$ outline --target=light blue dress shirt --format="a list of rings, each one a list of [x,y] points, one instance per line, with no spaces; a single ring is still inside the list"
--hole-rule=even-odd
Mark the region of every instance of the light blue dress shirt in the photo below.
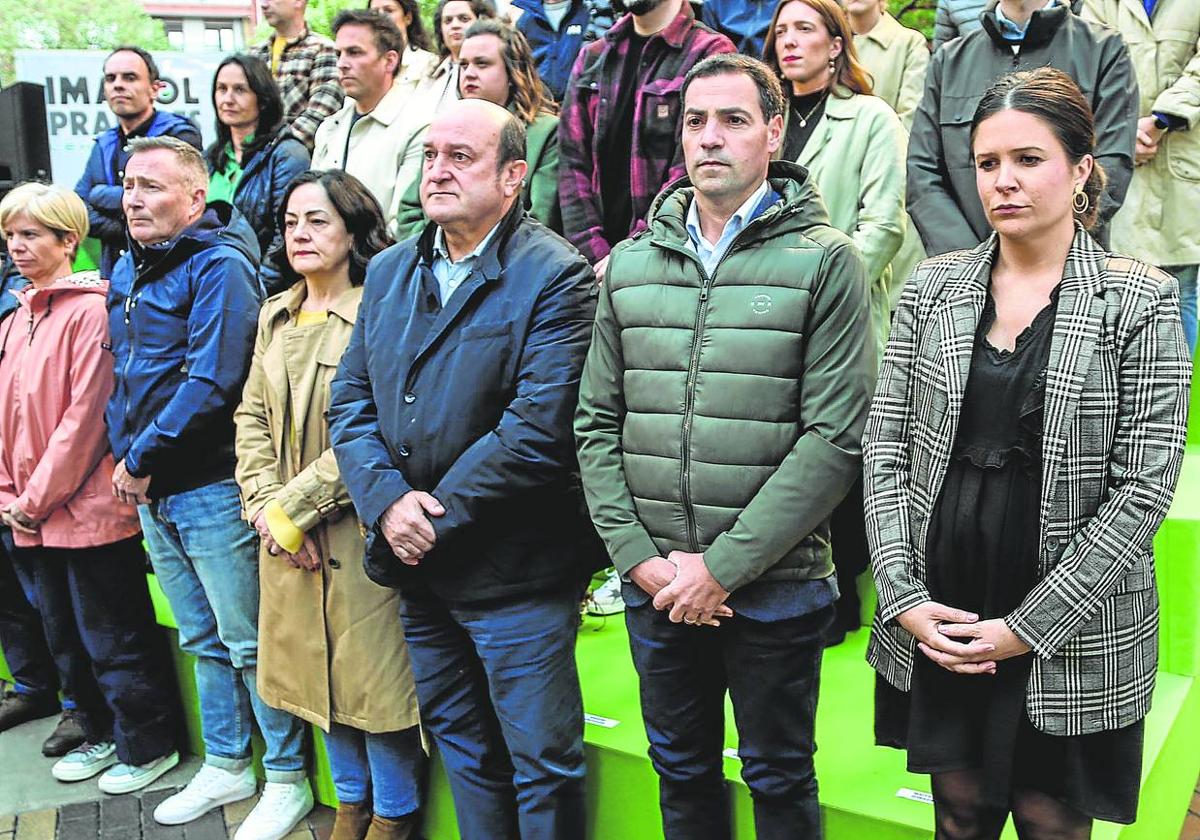
[[[478,258],[487,248],[502,222],[498,222],[479,243],[473,251],[456,261],[452,260],[446,247],[443,232],[440,226],[436,230],[433,245],[433,257],[431,270],[438,284],[440,301],[443,307],[454,292],[470,275]]]
[[[700,259],[707,274],[711,276],[720,261],[736,237],[749,223],[767,208],[759,208],[770,189],[768,183],[765,179],[757,190],[738,208],[726,223],[721,235],[716,243],[709,243],[702,233],[697,204],[694,197],[690,204],[685,223],[690,245]]]
[[[1028,21],[1024,24],[1018,24],[1012,21],[1005,16],[1000,5],[997,5],[995,10],[996,20],[1001,34],[1004,39],[1010,41],[1022,41],[1028,28]],[[1053,7],[1058,0],[1049,0],[1042,8],[1044,9]]]

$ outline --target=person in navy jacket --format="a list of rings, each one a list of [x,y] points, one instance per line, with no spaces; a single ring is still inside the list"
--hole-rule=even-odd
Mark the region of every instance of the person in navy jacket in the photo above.
[[[519,11],[515,24],[529,42],[539,75],[557,103],[563,101],[571,71],[577,56],[583,45],[600,37],[616,20],[610,0],[512,0],[512,8]]]
[[[116,262],[126,246],[124,215],[122,209],[122,181],[129,154],[126,147],[130,139],[138,137],[174,136],[199,149],[202,143],[199,129],[189,118],[154,109],[155,97],[163,86],[156,63],[148,52],[137,46],[125,45],[116,48],[104,62],[103,96],[117,119],[117,125],[97,137],[82,176],[74,189],[83,200],[89,211],[90,236],[102,242],[100,273],[106,279],[110,278]]]

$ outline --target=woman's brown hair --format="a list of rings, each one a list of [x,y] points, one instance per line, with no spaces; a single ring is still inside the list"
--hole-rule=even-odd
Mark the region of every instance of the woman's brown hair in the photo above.
[[[775,30],[782,9],[791,2],[803,3],[817,12],[831,38],[841,38],[842,50],[833,61],[834,70],[831,90],[836,96],[838,86],[857,94],[870,95],[874,91],[871,77],[859,60],[854,46],[853,33],[845,12],[837,0],[782,0],[777,4],[768,28],[763,53],[763,60],[776,71],[783,83],[785,91],[790,94],[790,84],[780,69],[775,45],[776,39]]]
[[[558,107],[540,78],[531,49],[525,36],[514,27],[495,18],[479,18],[468,27],[464,34],[463,42],[475,36],[493,35],[501,42],[501,55],[509,82],[509,99],[505,106],[520,120],[528,126],[541,114],[558,114]]]
[[[1041,120],[1059,141],[1071,162],[1076,165],[1086,154],[1095,157],[1095,127],[1092,109],[1078,86],[1070,76],[1055,68],[1044,67],[1033,70],[1013,73],[999,79],[985,92],[976,109],[971,125],[970,139],[973,147],[976,131],[983,121],[1003,111],[1014,110],[1029,114]],[[1085,229],[1091,230],[1097,222],[1107,176],[1098,161],[1093,160],[1093,168],[1082,190],[1089,200],[1087,210],[1075,214]]]

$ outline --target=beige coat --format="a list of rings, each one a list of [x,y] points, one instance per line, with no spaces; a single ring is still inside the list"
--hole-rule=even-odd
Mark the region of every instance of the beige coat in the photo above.
[[[885,11],[878,24],[868,33],[854,36],[854,41],[860,60],[872,76],[874,93],[890,105],[909,131],[923,92],[930,54],[925,38],[921,33],[903,26]],[[902,246],[891,264],[890,305],[894,309],[901,288],[925,254],[916,226],[910,221]]]
[[[1111,247],[1115,251],[1161,266],[1200,264],[1200,0],[1158,0],[1152,23],[1147,17],[1141,0],[1085,0],[1081,15],[1118,30],[1131,53],[1140,92],[1139,118],[1159,111],[1187,120],[1188,129],[1168,132],[1161,141],[1157,155],[1147,164],[1136,167],[1127,195],[1112,224]]]
[[[424,107],[413,107],[420,99],[415,93],[417,79],[401,75],[371,112],[362,116],[351,125],[356,102],[348,96],[342,108],[325,119],[317,130],[311,166],[312,170],[343,169],[360,180],[378,200],[392,235],[396,234],[396,219],[401,199],[411,184],[420,177],[423,157],[423,139],[431,116]],[[349,155],[345,154],[349,137]]]
[[[330,383],[350,337],[363,290],[359,286],[344,293],[321,326],[295,328],[295,315],[306,294],[302,282],[263,304],[255,350],[241,405],[236,412],[237,477],[247,518],[252,521],[269,501],[277,499],[294,524],[314,539],[324,563],[319,574],[293,568],[283,558],[260,553],[260,589],[258,690],[265,702],[327,729],[332,721],[370,732],[397,731],[418,724],[416,695],[400,621],[398,592],[369,582],[363,569],[364,538],[335,461],[323,412],[328,405]]]
[[[907,132],[894,112],[880,97],[856,94],[827,97],[824,113],[796,162],[808,169],[827,208],[832,226],[850,236],[862,255],[871,289],[872,319],[881,353],[890,321],[889,295],[892,275],[890,265],[903,240],[908,222],[905,206]]]

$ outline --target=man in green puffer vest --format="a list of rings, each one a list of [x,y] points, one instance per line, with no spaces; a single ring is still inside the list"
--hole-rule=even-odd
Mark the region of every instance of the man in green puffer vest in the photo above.
[[[781,139],[784,98],[774,74],[761,62],[739,54],[708,57],[689,73],[683,85],[682,143],[688,176],[667,187],[652,206],[648,230],[614,249],[601,291],[593,338],[582,381],[575,429],[584,488],[594,523],[624,581],[625,612],[653,763],[659,776],[665,838],[728,840],[730,819],[722,771],[723,695],[729,690],[738,725],[743,777],[752,793],[758,837],[821,837],[812,752],[822,630],[832,617],[836,592],[827,519],[861,470],[860,442],[873,383],[874,353],[864,266],[850,239],[833,228],[805,169],[789,162],[769,162]]]

